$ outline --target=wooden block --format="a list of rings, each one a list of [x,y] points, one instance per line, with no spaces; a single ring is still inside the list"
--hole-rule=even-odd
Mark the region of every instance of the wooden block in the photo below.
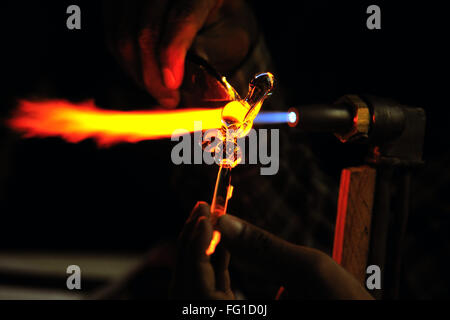
[[[362,166],[343,169],[340,184],[336,225],[333,252],[333,259],[352,274],[363,284],[365,283],[366,275],[367,260],[369,249],[371,221],[373,204],[376,175],[376,170],[368,166]]]

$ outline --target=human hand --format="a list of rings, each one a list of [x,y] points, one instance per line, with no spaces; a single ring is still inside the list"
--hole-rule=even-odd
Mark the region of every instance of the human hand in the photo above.
[[[213,256],[206,255],[206,251],[210,243],[212,237],[213,229],[209,219],[210,213],[210,209],[209,205],[203,202],[198,202],[187,221],[181,233],[178,241],[177,258],[170,294],[171,298],[180,299],[216,299],[225,300],[235,299],[230,287],[230,279],[228,269],[230,256],[226,249],[220,244],[216,248],[216,250]]]
[[[174,297],[182,297],[187,298],[202,297],[208,299],[229,299],[233,298],[228,270],[229,254],[253,268],[257,268],[263,271],[266,279],[279,285],[284,286],[290,299],[372,299],[372,297],[353,276],[335,262],[326,254],[318,250],[292,244],[242,220],[228,214],[219,218],[216,228],[221,232],[221,241],[212,257],[207,256],[205,252],[211,240],[213,228],[208,218],[210,207],[205,203],[199,203],[193,211],[184,228],[179,241],[178,261],[174,279]]]
[[[261,268],[269,278],[285,287],[289,298],[320,299],[374,299],[353,276],[340,266],[329,256],[318,250],[292,244],[234,216],[227,214],[218,220],[217,229],[221,232],[223,245],[227,248],[233,257],[240,259],[253,266]]]
[[[256,21],[243,0],[178,0],[174,1],[166,0],[121,0],[119,1],[104,1],[104,12],[107,36],[107,41],[113,53],[124,69],[156,99],[162,106],[173,108],[179,103],[180,97],[179,88],[183,80],[186,53],[191,49],[206,60],[220,72],[225,73],[236,67],[246,56],[256,36]]]

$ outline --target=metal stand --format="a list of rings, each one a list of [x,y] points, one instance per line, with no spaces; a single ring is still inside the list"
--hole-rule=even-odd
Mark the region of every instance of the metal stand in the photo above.
[[[425,130],[425,113],[423,109],[404,106],[390,100],[371,96],[346,95],[333,105],[324,105],[308,106],[299,108],[300,128],[309,131],[331,131],[343,142],[367,143],[371,148],[365,165],[353,168],[347,168],[342,171],[333,254],[333,258],[364,284],[367,265],[377,265],[381,268],[382,288],[371,292],[376,298],[393,299],[399,297],[399,283],[401,268],[401,258],[409,211],[411,171],[422,164],[422,153]]]

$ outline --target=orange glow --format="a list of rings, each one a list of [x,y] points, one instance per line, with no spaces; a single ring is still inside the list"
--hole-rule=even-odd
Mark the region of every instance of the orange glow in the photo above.
[[[281,286],[278,291],[276,295],[275,300],[280,300],[281,297],[285,290],[284,286]]]
[[[336,263],[341,264],[342,260],[343,247],[345,227],[346,215],[347,211],[348,199],[350,183],[350,170],[344,169],[341,174],[340,187],[338,201],[337,215],[337,219],[335,229],[335,233],[333,249],[332,257]]]
[[[219,243],[221,238],[221,235],[219,231],[215,230],[216,231],[213,231],[212,239],[208,248],[206,251],[206,255],[212,255],[215,251],[216,247]]]
[[[234,188],[232,185],[230,185],[227,191],[227,201],[232,198],[232,196]]]
[[[222,108],[214,109],[188,109],[165,111],[158,110],[146,111],[120,111],[106,110],[96,107],[92,100],[77,104],[62,100],[32,101],[21,100],[13,117],[8,123],[11,128],[22,133],[26,137],[45,137],[58,136],[69,142],[76,143],[89,138],[95,139],[99,145],[104,147],[121,142],[137,142],[145,140],[164,138],[169,138],[178,130],[183,130],[180,134],[202,129],[207,130],[221,127],[221,114]],[[201,121],[201,128],[194,125],[196,121]]]

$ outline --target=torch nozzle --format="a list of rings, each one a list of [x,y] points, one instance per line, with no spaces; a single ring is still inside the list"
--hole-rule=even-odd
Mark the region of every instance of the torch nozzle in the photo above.
[[[302,130],[310,132],[347,132],[353,125],[353,121],[354,117],[352,108],[346,105],[341,104],[339,105],[313,104],[315,105],[306,105],[298,108],[299,111],[298,126]]]

